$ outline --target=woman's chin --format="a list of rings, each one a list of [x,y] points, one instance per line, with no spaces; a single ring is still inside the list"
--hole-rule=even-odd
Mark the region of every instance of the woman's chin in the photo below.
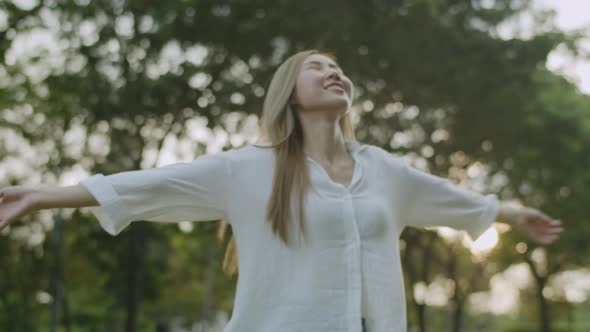
[[[341,110],[346,111],[350,107],[350,103],[348,99],[349,98],[344,97],[342,98],[335,98],[328,103],[324,104],[326,109]]]
[[[312,105],[305,105],[303,108],[304,111],[322,111],[326,112],[327,111],[335,113],[340,113],[344,114],[350,107],[350,101],[346,98],[330,98],[330,100],[324,100],[323,102]]]

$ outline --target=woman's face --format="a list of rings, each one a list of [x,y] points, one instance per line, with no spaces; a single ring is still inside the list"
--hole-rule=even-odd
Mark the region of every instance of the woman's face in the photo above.
[[[292,98],[292,102],[297,105],[299,109],[306,111],[319,110],[338,110],[342,113],[346,112],[352,103],[352,96],[353,86],[349,78],[345,76],[340,67],[329,57],[319,54],[312,54],[305,59],[302,65],[294,90]]]

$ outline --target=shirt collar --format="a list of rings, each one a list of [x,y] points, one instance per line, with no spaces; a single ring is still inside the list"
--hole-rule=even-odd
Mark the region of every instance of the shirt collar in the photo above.
[[[349,151],[353,154],[355,154],[361,151],[368,146],[364,145],[366,144],[362,144],[355,140],[350,139],[346,139],[345,142],[347,145],[349,149]]]
[[[349,139],[345,139],[345,142],[350,149],[351,153],[353,151],[357,151],[361,150],[366,147],[364,144],[362,144],[355,140]],[[270,146],[272,142],[266,141],[262,141],[264,142],[260,142],[253,144],[252,145]]]
[[[356,156],[360,151],[364,150],[367,146],[366,144],[362,144],[355,140],[351,139],[345,139],[345,144],[347,145],[348,149],[352,155]],[[257,146],[255,145],[269,147],[272,145],[271,142],[267,141],[262,142],[255,143],[250,145],[255,146]]]

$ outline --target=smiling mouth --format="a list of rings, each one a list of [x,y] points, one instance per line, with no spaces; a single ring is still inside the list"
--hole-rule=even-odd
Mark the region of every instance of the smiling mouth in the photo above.
[[[333,87],[339,87],[343,89],[344,89],[344,86],[342,84],[338,83],[333,83],[329,85],[325,88],[327,89]]]
[[[337,90],[344,92],[345,92],[345,90],[342,86],[338,85],[331,85],[327,87],[324,89],[328,90],[332,88],[337,88]]]

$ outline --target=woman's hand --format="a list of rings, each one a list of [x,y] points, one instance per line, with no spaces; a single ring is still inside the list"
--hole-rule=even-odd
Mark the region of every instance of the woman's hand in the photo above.
[[[505,222],[511,225],[528,238],[540,244],[547,245],[552,243],[559,239],[560,234],[563,230],[561,221],[553,219],[536,209],[509,204],[503,202],[500,207],[498,218],[500,222]]]
[[[34,196],[37,191],[33,189],[26,188],[18,186],[13,186],[0,189],[0,230],[29,213],[35,211]]]

